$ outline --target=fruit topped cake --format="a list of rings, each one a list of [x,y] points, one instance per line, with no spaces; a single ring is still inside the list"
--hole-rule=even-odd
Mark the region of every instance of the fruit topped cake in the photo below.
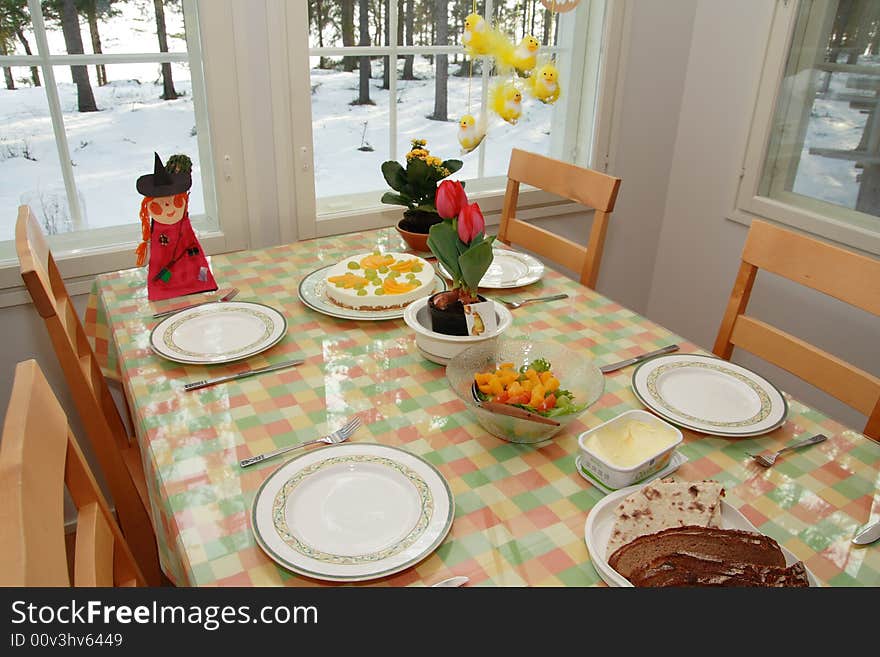
[[[435,273],[431,264],[417,256],[398,253],[384,253],[375,252],[358,254],[345,259],[328,269],[326,284],[326,293],[330,300],[343,307],[361,310],[381,310],[401,308],[418,299],[428,296],[433,292]]]

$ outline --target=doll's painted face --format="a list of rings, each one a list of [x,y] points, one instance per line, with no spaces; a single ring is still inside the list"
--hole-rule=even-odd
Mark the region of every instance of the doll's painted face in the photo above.
[[[175,224],[183,218],[187,205],[187,201],[186,194],[178,194],[173,196],[157,197],[152,200],[148,205],[148,211],[153,220],[159,223],[169,225]]]

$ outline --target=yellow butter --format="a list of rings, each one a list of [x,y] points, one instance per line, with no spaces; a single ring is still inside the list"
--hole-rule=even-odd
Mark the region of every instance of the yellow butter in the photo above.
[[[629,420],[624,422],[614,422],[588,436],[584,443],[585,447],[598,457],[617,468],[629,468],[635,466],[656,455],[677,442],[678,436],[674,431],[666,427],[635,420]]]

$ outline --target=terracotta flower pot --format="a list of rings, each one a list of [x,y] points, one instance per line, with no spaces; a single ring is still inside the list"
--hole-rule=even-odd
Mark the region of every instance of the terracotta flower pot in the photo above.
[[[403,218],[397,224],[397,230],[407,244],[414,250],[423,252],[427,252],[430,250],[427,244],[428,234],[431,226],[443,220],[436,213],[432,213],[414,210],[405,210]]]

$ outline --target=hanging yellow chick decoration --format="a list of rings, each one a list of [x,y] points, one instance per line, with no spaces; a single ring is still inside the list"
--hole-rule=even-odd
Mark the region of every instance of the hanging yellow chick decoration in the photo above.
[[[481,113],[478,120],[473,115],[467,114],[462,116],[459,122],[458,139],[462,150],[462,154],[466,154],[477,148],[483,140],[486,134],[487,129],[485,115]]]
[[[528,90],[531,95],[545,104],[552,104],[557,100],[561,92],[558,70],[552,62],[548,62],[538,67],[526,81]]]
[[[490,108],[504,120],[513,125],[517,123],[522,111],[522,93],[512,81],[496,82],[491,89],[489,93]]]
[[[478,14],[472,13],[466,17],[464,24],[464,31],[462,37],[462,42],[467,54],[472,57],[476,55],[485,55],[489,53],[493,45],[493,34],[484,18]]]
[[[540,47],[540,43],[537,38],[531,35],[527,35],[521,41],[511,54],[510,64],[521,74],[526,74],[533,70],[536,65],[537,53]]]

